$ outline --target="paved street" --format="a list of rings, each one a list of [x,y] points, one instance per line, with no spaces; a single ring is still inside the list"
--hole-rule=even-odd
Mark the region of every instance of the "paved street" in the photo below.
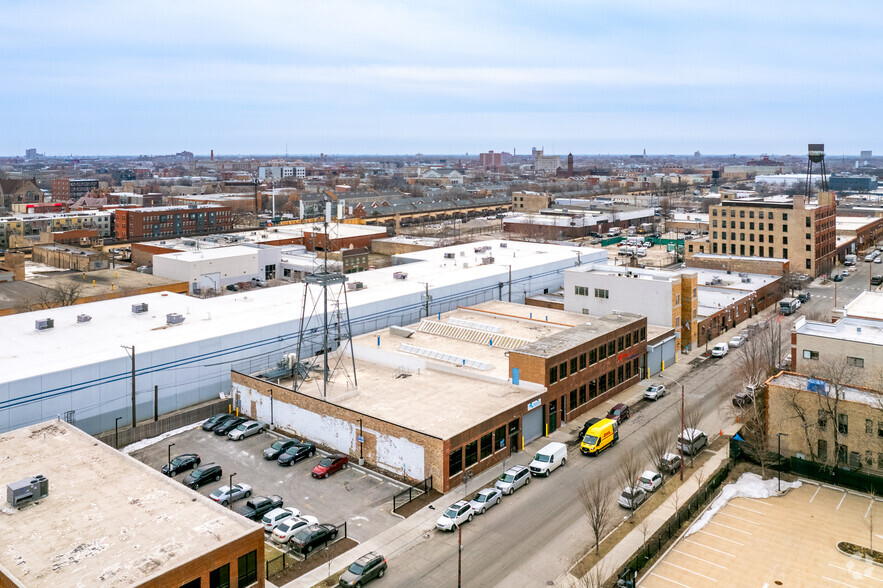
[[[808,288],[812,296],[808,310],[819,306],[825,310],[835,308],[835,288],[836,290],[836,306],[841,307],[857,296],[862,292],[869,290],[869,275],[883,275],[883,264],[866,263],[860,260],[854,268],[850,268],[850,275],[846,277],[839,283],[831,282],[824,286],[816,285],[818,279]],[[831,274],[840,273],[844,268],[838,265]],[[880,287],[873,287],[875,291]]]

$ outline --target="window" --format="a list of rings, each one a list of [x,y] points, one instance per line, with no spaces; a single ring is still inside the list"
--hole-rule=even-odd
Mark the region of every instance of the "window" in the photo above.
[[[481,437],[481,444],[480,448],[481,454],[481,459],[484,459],[492,455],[493,451],[493,433],[487,433]]]
[[[616,382],[616,369],[608,371],[607,380],[608,388],[611,389],[615,386]]]
[[[758,214],[758,218],[760,219],[764,219],[764,211],[759,211]]]
[[[628,361],[625,365],[625,378],[629,380],[632,376],[632,364]]]
[[[495,434],[495,451],[499,451],[505,448],[506,444],[506,429],[505,425],[504,425],[496,429]]]
[[[624,349],[624,338],[625,337],[621,336],[617,338],[617,348],[618,352],[622,352]]]
[[[810,240],[811,240],[811,236],[810,233],[806,233],[805,235],[805,239]]]
[[[606,392],[607,390],[606,379],[606,375],[601,375],[598,379],[598,394],[602,394]]]
[[[818,411],[818,428],[823,431],[827,430],[827,425],[828,415],[824,410],[820,409]]]
[[[549,384],[553,384],[557,382],[558,378],[557,377],[557,367],[553,367],[549,369]]]
[[[718,222],[717,220],[713,220],[712,223],[713,228],[717,228],[718,226]]]
[[[712,237],[713,239],[717,239],[717,231],[713,231]]]
[[[576,409],[577,405],[577,390],[575,389],[570,392],[569,396],[570,408],[569,408],[571,411]]]
[[[449,454],[449,476],[453,476],[461,472],[463,468],[462,453],[462,448],[459,448]]]
[[[559,366],[559,380],[563,380],[567,375],[567,364],[566,362],[562,362]]]
[[[848,365],[860,368],[864,368],[864,362],[863,358],[851,357],[847,356],[847,363]]]
[[[848,435],[848,415],[840,413],[838,416],[838,432],[843,435]]]
[[[865,427],[866,433],[866,434],[871,435],[873,434],[873,421],[870,419],[866,419]]]
[[[589,351],[589,365],[594,365],[598,360],[598,351],[597,349],[593,349]]]
[[[735,215],[735,210],[730,210],[730,217],[734,217]]]
[[[238,558],[238,584],[241,588],[257,581],[257,565],[256,550]]]
[[[817,445],[817,456],[819,460],[823,462],[827,460],[827,441],[823,439],[819,439]]]
[[[575,286],[575,294],[578,295],[584,296],[588,296],[588,287],[580,286]]]
[[[754,230],[755,228],[755,224],[754,222],[750,222],[749,224],[749,228],[750,230]]]
[[[229,564],[226,564],[216,569],[211,571],[209,577],[209,588],[229,588],[230,584],[229,573]]]
[[[849,467],[861,468],[861,457],[860,452],[854,451],[849,453]]]
[[[478,439],[465,445],[465,466],[467,469],[472,466],[476,464],[478,460]]]
[[[605,289],[594,288],[594,296],[597,298],[609,299],[609,291]]]
[[[787,213],[783,213],[782,218],[783,221],[787,222],[788,220],[788,215]]]
[[[680,305],[680,294],[676,294],[676,298],[675,305]]]
[[[643,341],[646,339],[646,327],[642,327],[640,330],[640,340]]]
[[[871,466],[873,465],[873,454],[870,450],[866,450],[865,453],[865,461],[866,465],[870,467]]]
[[[606,348],[607,350],[606,344],[602,344],[598,349],[599,358],[598,356],[599,361],[605,359],[607,355],[606,352]]]
[[[808,215],[805,219],[805,226],[808,228],[812,227],[811,226],[811,219]]]
[[[607,353],[608,357],[613,357],[616,353],[616,342],[612,340],[608,343],[608,349]]]
[[[740,210],[740,215],[739,213],[740,218],[744,218],[745,216],[745,212],[744,210]]]
[[[598,394],[598,380],[592,380],[588,386],[589,395],[588,397],[590,400],[596,398]]]
[[[197,578],[193,580],[182,585],[180,588],[200,588],[201,586],[201,578]]]
[[[712,210],[712,216],[717,216],[717,214],[718,210],[715,208],[713,209]]]
[[[632,343],[632,334],[628,332],[625,336],[625,344],[626,348],[631,347]]]
[[[806,261],[805,265],[806,269],[811,269],[811,259],[807,259],[804,261]]]
[[[878,421],[877,426],[877,433],[878,437],[883,438],[883,421]]]
[[[585,404],[587,400],[586,395],[586,385],[582,385],[579,389],[579,405]]]
[[[847,459],[848,453],[848,446],[840,444],[837,448],[837,463],[845,463]]]
[[[740,221],[740,224],[739,228],[741,229],[745,229],[745,223],[744,221]]]
[[[575,374],[578,370],[577,363],[579,358],[575,357],[570,359],[570,372],[571,374]]]
[[[803,355],[804,359],[818,360],[819,358],[819,352],[810,350],[804,350]]]
[[[811,250],[811,246],[810,244],[806,244],[805,249],[808,252],[812,251]]]
[[[579,369],[581,370],[586,369],[587,365],[587,360],[586,353],[583,353],[579,355]]]
[[[624,366],[620,365],[617,369],[617,381],[621,383],[625,380],[624,375]]]
[[[768,231],[773,231],[773,223],[768,223]],[[770,218],[772,218],[771,216]]]

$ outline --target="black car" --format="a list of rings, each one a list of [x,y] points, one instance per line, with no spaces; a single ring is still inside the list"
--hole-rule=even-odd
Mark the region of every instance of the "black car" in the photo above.
[[[292,465],[298,461],[305,458],[310,458],[314,456],[316,452],[316,448],[314,444],[309,442],[299,442],[286,449],[286,451],[278,456],[278,463],[283,466],[287,466]]]
[[[875,285],[874,286],[883,284],[883,275],[876,275],[878,276],[873,276],[871,279],[871,285]]]
[[[243,516],[252,520],[258,521],[266,514],[272,510],[283,506],[283,499],[277,495],[271,495],[267,496],[257,496],[250,499],[243,505],[236,508],[234,511]]]
[[[598,418],[591,418],[585,422],[578,435],[578,439],[581,440],[583,439],[588,429],[602,419]]]
[[[202,428],[205,431],[212,431],[217,427],[228,421],[229,419],[236,418],[234,415],[226,413],[220,413],[213,416],[208,419],[203,423]]]
[[[295,532],[289,543],[295,551],[305,554],[312,552],[314,548],[331,542],[336,538],[338,531],[335,525],[327,524],[317,524],[304,527]]]
[[[271,446],[263,451],[263,458],[269,460],[275,460],[283,453],[292,446],[298,444],[297,440],[287,440],[281,441],[274,442]]]
[[[843,278],[841,274],[838,274],[833,276],[833,281],[836,282],[842,282],[843,280]]]
[[[189,488],[196,489],[200,486],[213,481],[219,481],[223,474],[221,466],[214,463],[208,463],[198,467],[182,479],[182,483]]]
[[[162,467],[161,471],[164,475],[173,476],[180,472],[190,469],[193,469],[200,465],[201,460],[198,454],[183,454],[175,457],[168,463]]]
[[[808,291],[804,292],[800,292],[797,297],[799,301],[803,304],[807,303],[811,298],[811,293]]]
[[[241,424],[251,419],[244,417],[234,417],[217,426],[214,430],[215,434],[221,436],[225,436]]]

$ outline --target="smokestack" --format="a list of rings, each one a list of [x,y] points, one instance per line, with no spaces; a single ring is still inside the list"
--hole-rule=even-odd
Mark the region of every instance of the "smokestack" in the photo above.
[[[211,151],[210,159],[213,163],[213,148]]]

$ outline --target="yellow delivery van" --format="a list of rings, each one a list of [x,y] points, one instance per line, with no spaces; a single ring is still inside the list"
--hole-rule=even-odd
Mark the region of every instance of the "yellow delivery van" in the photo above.
[[[618,425],[613,419],[602,419],[587,430],[580,447],[582,453],[588,455],[596,455],[613,444],[618,438]]]

